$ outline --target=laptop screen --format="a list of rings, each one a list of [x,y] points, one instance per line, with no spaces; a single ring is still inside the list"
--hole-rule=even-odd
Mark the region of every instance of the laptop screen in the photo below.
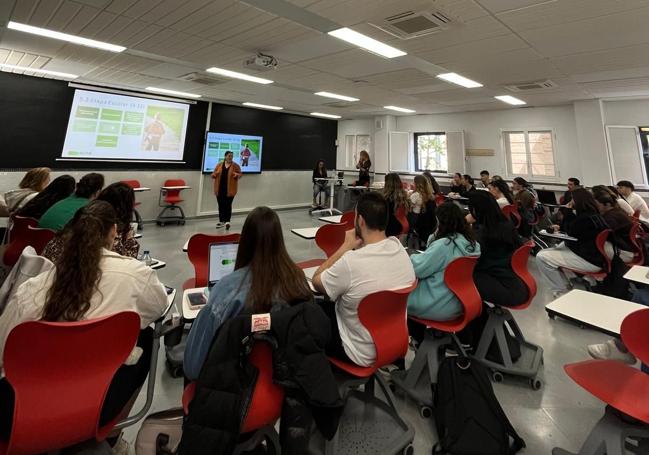
[[[557,204],[556,196],[554,192],[553,191],[545,190],[537,190],[537,193],[539,198],[539,202],[547,204]]]
[[[215,283],[234,271],[235,264],[238,248],[238,243],[212,243],[209,247],[208,278],[210,288]]]

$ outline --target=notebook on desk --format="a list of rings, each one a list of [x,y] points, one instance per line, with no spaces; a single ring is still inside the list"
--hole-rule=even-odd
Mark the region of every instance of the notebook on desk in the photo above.
[[[208,268],[208,287],[211,288],[225,276],[233,272],[235,265],[238,248],[238,243],[231,242],[233,243],[213,243],[209,245]]]

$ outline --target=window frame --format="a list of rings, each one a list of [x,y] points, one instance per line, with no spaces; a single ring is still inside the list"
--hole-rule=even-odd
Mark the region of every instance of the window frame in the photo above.
[[[501,128],[500,131],[501,146],[507,177],[511,179],[519,176],[524,177],[527,181],[538,182],[544,181],[551,182],[555,182],[560,181],[561,177],[560,167],[557,159],[558,155],[558,141],[554,129],[550,127],[517,128],[514,127],[510,128]],[[536,175],[532,173],[532,164],[529,137],[529,133],[545,133],[549,132],[551,136],[553,161],[554,165],[554,176]],[[510,155],[508,148],[506,137],[507,133],[523,133],[525,138],[526,157],[528,170],[527,174],[513,173]]]
[[[432,132],[414,132],[413,135],[414,168],[416,172],[422,172],[428,170],[433,173],[444,174],[448,174],[448,169],[444,170],[436,169],[421,169],[419,166],[418,140],[418,136],[437,135],[442,135],[446,137],[447,133],[444,131],[436,131]],[[447,145],[447,161],[448,159],[448,143]]]

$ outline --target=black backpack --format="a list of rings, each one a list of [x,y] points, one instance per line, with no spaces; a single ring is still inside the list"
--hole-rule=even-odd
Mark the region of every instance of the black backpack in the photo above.
[[[519,437],[500,405],[495,395],[485,367],[478,363],[462,357],[450,357],[443,360],[440,364],[434,398],[434,415],[439,441],[433,448],[432,454],[469,455],[508,455],[516,453],[525,446],[524,440]]]

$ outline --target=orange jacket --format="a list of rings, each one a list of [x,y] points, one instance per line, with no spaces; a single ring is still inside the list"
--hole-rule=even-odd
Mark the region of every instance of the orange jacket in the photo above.
[[[238,188],[238,181],[242,174],[240,166],[237,163],[233,162],[228,170],[227,195],[229,197],[233,197],[236,195]],[[214,179],[214,193],[217,197],[219,192],[221,177],[224,163],[222,160],[216,167],[212,174],[212,178]]]

